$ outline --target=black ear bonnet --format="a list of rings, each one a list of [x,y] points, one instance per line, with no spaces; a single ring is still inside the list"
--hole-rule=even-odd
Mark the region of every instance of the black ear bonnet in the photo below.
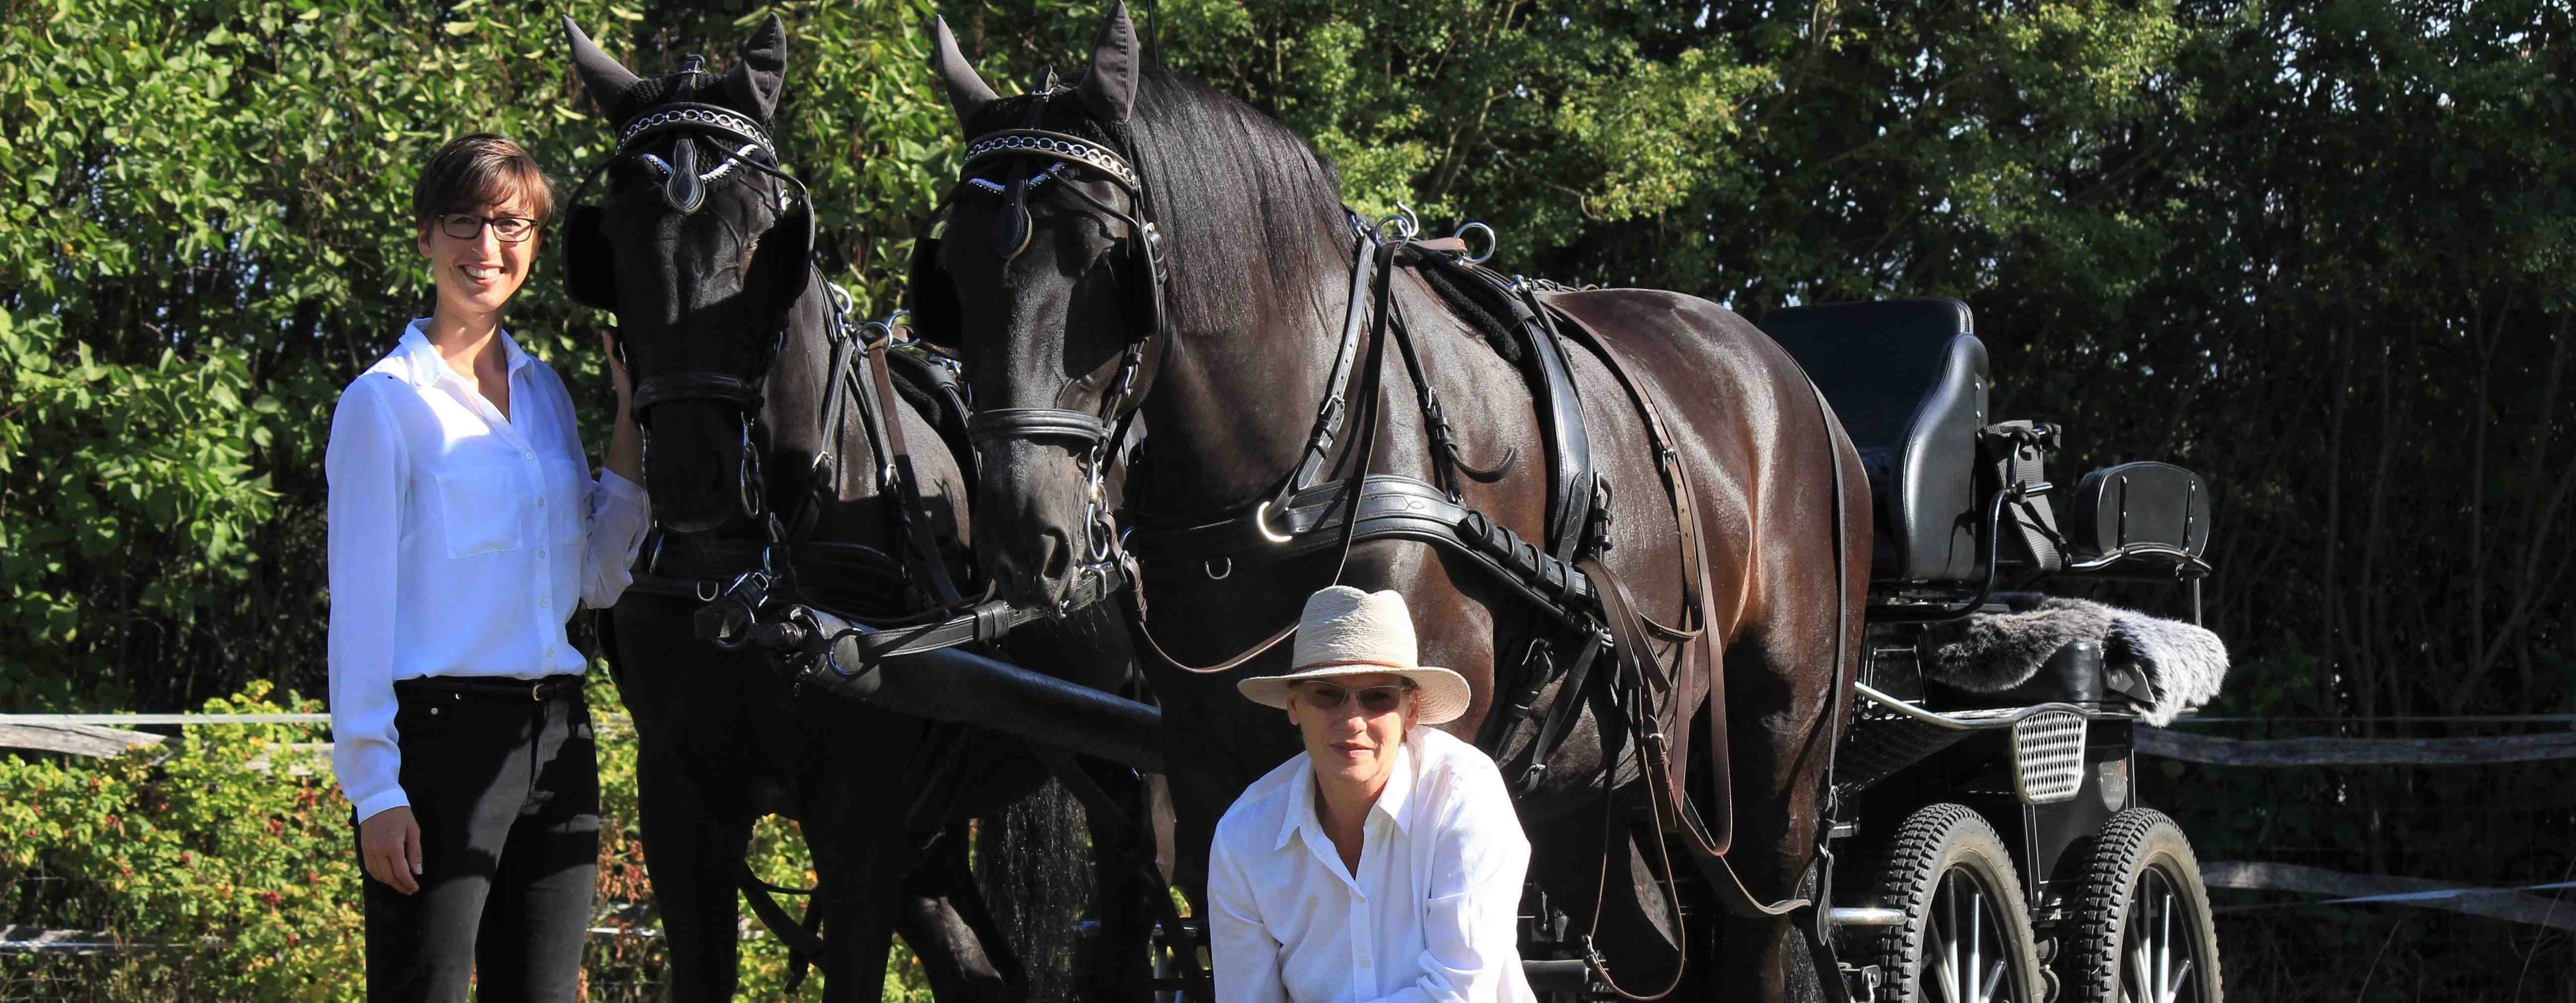
[[[771,282],[782,308],[802,294],[810,280],[816,221],[811,199],[802,181],[786,173],[767,126],[783,86],[785,43],[783,24],[773,15],[744,44],[737,64],[720,78],[701,70],[696,56],[683,72],[650,80],[639,79],[598,48],[567,16],[564,22],[575,65],[593,98],[617,123],[618,141],[610,156],[588,171],[572,194],[575,203],[600,176],[621,163],[641,163],[659,183],[664,204],[684,215],[702,209],[707,192],[756,174],[769,176],[775,188],[767,200],[778,213],[755,254],[753,282]],[[564,273],[571,298],[584,305],[613,312],[617,306],[615,250],[604,228],[606,209],[600,205],[575,205],[563,230]]]
[[[1160,328],[1164,263],[1159,259],[1160,241],[1141,180],[1133,166],[1110,142],[1033,128],[1052,96],[1077,93],[1072,86],[1040,90],[1017,118],[1020,126],[986,133],[969,143],[964,175],[946,200],[930,214],[916,239],[908,277],[906,302],[915,336],[940,347],[955,348],[960,305],[952,278],[942,268],[937,259],[944,239],[989,240],[994,254],[1006,263],[1026,249],[1033,231],[1027,203],[1061,185],[1074,197],[1126,224],[1130,232],[1115,266],[1130,290],[1130,315],[1144,324],[1139,339]],[[929,236],[958,198],[995,199],[1003,205],[989,233]],[[1069,184],[1071,171],[1085,168],[1104,176],[1132,198],[1130,211],[1119,210]],[[976,172],[979,162],[998,172],[992,177]]]

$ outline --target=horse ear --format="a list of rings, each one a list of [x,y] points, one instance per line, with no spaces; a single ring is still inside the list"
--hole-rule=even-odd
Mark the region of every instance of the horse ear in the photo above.
[[[565,15],[562,20],[575,66],[591,98],[600,109],[614,113],[620,101],[639,81],[638,77],[599,48],[569,16]]]
[[[763,123],[770,120],[783,87],[786,64],[786,39],[782,21],[773,13],[741,46],[738,60],[728,75],[728,84],[739,96],[747,97]]]
[[[1105,124],[1114,125],[1125,122],[1132,112],[1137,92],[1140,69],[1137,37],[1123,0],[1118,1],[1103,25],[1096,43],[1091,66],[1077,87],[1078,96],[1088,109]]]
[[[983,81],[961,52],[955,37],[943,18],[934,16],[932,28],[934,38],[931,67],[946,87],[954,110],[962,127],[969,125],[979,112],[997,98],[995,91]]]

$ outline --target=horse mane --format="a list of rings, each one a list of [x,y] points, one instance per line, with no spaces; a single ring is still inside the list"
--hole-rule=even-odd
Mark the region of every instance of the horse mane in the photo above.
[[[1133,118],[1124,139],[1155,203],[1158,225],[1172,244],[1174,318],[1184,331],[1256,331],[1300,308],[1312,311],[1318,323],[1328,329],[1340,323],[1339,272],[1353,238],[1345,216],[1336,170],[1303,139],[1252,105],[1183,74],[1148,67],[1141,79]],[[1334,293],[1317,296],[1317,249],[1327,249],[1331,266],[1321,270]]]

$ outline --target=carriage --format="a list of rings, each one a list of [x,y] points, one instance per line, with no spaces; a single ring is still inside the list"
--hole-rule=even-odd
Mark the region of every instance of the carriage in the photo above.
[[[2139,803],[2133,734],[2142,719],[2160,723],[2213,696],[2226,659],[2205,630],[2126,611],[1997,591],[2115,579],[2155,584],[2196,625],[2210,523],[2208,490],[2196,475],[2168,463],[2129,462],[2086,473],[2070,489],[2053,484],[2041,465],[2061,431],[2039,422],[1997,420],[1989,408],[1987,356],[1964,303],[1941,300],[1824,305],[1775,311],[1761,325],[1812,373],[1843,418],[1870,469],[1876,508],[1876,551],[1856,709],[1834,766],[1832,925],[1855,997],[1897,1000],[2215,1000],[2221,995],[2216,939],[2206,892],[2187,838],[2169,818]]]
[[[1143,86],[1179,103],[1231,100],[1164,79],[1140,85],[1132,27],[1118,10],[1078,85],[1044,79],[971,145],[949,230],[988,235],[1001,263],[1032,247],[1030,199],[1069,193],[1053,219],[1092,218],[1111,239],[1107,335],[1067,386],[968,388],[950,357],[901,333],[959,337],[951,264],[925,226],[910,285],[927,325],[852,324],[846,298],[809,274],[814,208],[764,130],[783,72],[784,32],[768,21],[727,78],[639,80],[569,30],[586,85],[623,128],[606,170],[630,209],[576,209],[566,236],[568,281],[581,302],[667,318],[632,365],[656,460],[646,471],[660,530],[638,560],[640,617],[619,612],[616,631],[666,671],[620,675],[647,745],[687,732],[661,781],[730,813],[682,834],[674,881],[654,856],[656,891],[690,901],[689,935],[724,939],[690,966],[730,969],[733,873],[716,861],[750,810],[804,811],[809,842],[838,828],[878,842],[816,869],[904,887],[908,939],[977,925],[967,886],[914,883],[916,859],[963,874],[965,852],[915,846],[919,832],[955,831],[991,776],[1040,764],[1081,801],[1106,868],[1164,887],[1138,794],[1148,773],[1195,790],[1199,812],[1231,800],[1212,764],[1172,754],[1167,708],[1237,706],[1220,674],[1278,645],[1202,636],[1200,650],[1242,650],[1205,671],[1174,658],[1146,625],[1149,569],[1166,604],[1245,587],[1274,604],[1294,597],[1237,567],[1302,559],[1340,578],[1358,541],[1429,545],[1500,597],[1549,614],[1481,629],[1490,704],[1480,741],[1517,783],[1526,823],[1547,795],[1602,807],[1599,853],[1656,850],[1629,890],[1669,912],[1629,928],[1668,939],[1672,985],[1717,946],[1693,914],[1721,908],[1762,935],[1776,977],[1790,924],[1806,942],[1825,997],[1893,1000],[2210,999],[2220,994],[2214,929],[2190,845],[2169,819],[2137,804],[2132,732],[2214,696],[2225,649],[2198,626],[2027,590],[2103,579],[2170,582],[2196,622],[2210,499],[2198,477],[2169,463],[2121,463],[2064,488],[2047,479],[2061,429],[1991,415],[1986,357],[1963,303],[1907,301],[1790,308],[1752,328],[1711,304],[1652,293],[1702,325],[1675,335],[1735,346],[1722,391],[1765,395],[1803,417],[1749,458],[1815,484],[1813,512],[1765,499],[1770,547],[1811,564],[1767,601],[1804,609],[1812,631],[1779,630],[1751,651],[1801,717],[1761,753],[1800,760],[1760,787],[1789,820],[1733,817],[1712,563],[1748,529],[1698,522],[1688,467],[1728,456],[1664,414],[1742,424],[1734,403],[1672,400],[1656,384],[1710,358],[1694,343],[1653,374],[1634,360],[1667,347],[1601,331],[1638,300],[1497,275],[1457,237],[1423,241],[1409,213],[1369,223],[1314,188],[1305,231],[1244,242],[1242,225],[1147,212],[1146,177],[1108,142],[1038,127],[1124,122]],[[1301,239],[1345,318],[1257,341],[1299,350],[1322,400],[1276,399],[1267,446],[1294,469],[1218,522],[1157,524],[1120,504],[1129,430],[1159,374],[1180,332],[1166,314],[1171,246],[1280,257]],[[1558,1003],[1624,996],[1594,936],[1607,905],[1553,901],[1535,874],[1524,902],[1522,962],[1534,988]],[[1107,980],[1129,996],[1206,1000],[1205,932],[1156,893],[1140,908],[1087,924],[1114,960],[1152,952],[1155,970]],[[839,892],[790,920],[746,874],[755,911],[804,958],[828,957],[816,928],[878,945],[903,919]],[[665,280],[613,259],[647,243],[645,226],[704,234],[658,253],[749,258],[730,271],[655,261],[660,272],[731,284],[678,297],[731,310],[670,310]],[[1006,104],[963,63],[942,23],[933,58],[965,123]],[[845,744],[894,733],[927,773],[849,771]],[[1756,897],[1726,851],[1737,829],[1814,837],[1811,851],[1757,846],[1743,872],[1791,893]],[[1516,504],[1499,490],[1519,455],[1478,412],[1538,416]],[[991,506],[998,485],[1010,511],[1060,525],[981,522],[970,559],[961,534],[970,489]],[[707,678],[678,668],[689,632],[756,669]],[[759,256],[706,218],[727,213],[797,238]],[[1114,657],[1132,635],[1165,669],[1149,695]],[[1473,368],[1531,396],[1453,385],[1454,426],[1433,385]],[[833,784],[872,783],[903,812],[816,794]],[[872,727],[834,732],[827,696],[867,705]],[[1422,415],[1388,407],[1398,347]],[[1634,608],[1631,573],[1643,594],[1682,610],[1669,627]],[[707,719],[759,720],[788,722],[753,736],[710,732]],[[1312,155],[1278,132],[1257,172]],[[1224,374],[1249,388],[1295,388],[1258,364]],[[1405,312],[1438,311],[1460,337],[1433,341]],[[1188,414],[1165,413],[1149,441],[1187,441]],[[1029,743],[1022,762],[996,762],[986,733]],[[1428,450],[1379,458],[1379,438],[1422,438]],[[736,314],[778,318],[770,337],[743,338]],[[751,772],[829,766],[793,784]],[[706,679],[742,688],[718,714]],[[729,978],[707,977],[686,996],[728,994]],[[1611,793],[1626,762],[1642,800]],[[1743,557],[1730,573],[1790,578]],[[1613,502],[1612,484],[1670,508]],[[766,762],[730,750],[748,740],[771,748]],[[1187,394],[1237,407],[1242,393]],[[974,408],[978,389],[1012,404]],[[1821,770],[1797,751],[1820,740]]]

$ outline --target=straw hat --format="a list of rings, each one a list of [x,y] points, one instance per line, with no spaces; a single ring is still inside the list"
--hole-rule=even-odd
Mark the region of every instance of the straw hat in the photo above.
[[[1293,686],[1304,681],[1361,675],[1389,674],[1404,677],[1416,684],[1420,724],[1444,724],[1465,713],[1471,698],[1468,682],[1454,670],[1419,665],[1419,648],[1409,612],[1400,595],[1390,590],[1370,593],[1337,584],[1316,593],[1307,601],[1294,642],[1291,672],[1285,675],[1249,678],[1238,682],[1238,690],[1246,697],[1264,705],[1287,708],[1293,698]]]

